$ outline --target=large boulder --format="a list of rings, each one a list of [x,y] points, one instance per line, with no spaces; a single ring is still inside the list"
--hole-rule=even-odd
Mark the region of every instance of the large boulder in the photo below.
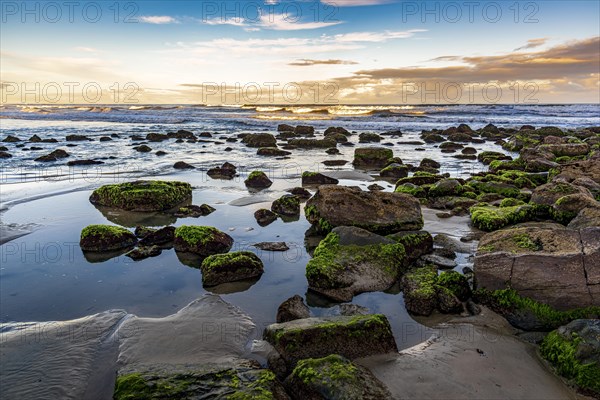
[[[174,246],[176,251],[192,253],[206,257],[214,254],[227,253],[231,248],[233,244],[233,238],[216,228],[207,226],[181,226],[176,229],[175,234]]]
[[[600,304],[600,294],[597,288],[600,281],[600,227],[577,230],[566,229],[556,224],[530,224],[487,234],[481,238],[474,264],[477,288],[492,291],[511,287],[521,295],[551,306],[559,310],[565,310]]]
[[[351,360],[377,354],[394,353],[398,351],[390,325],[387,319],[384,315],[375,314],[362,316],[345,316],[317,317],[294,320],[288,322],[269,325],[265,330],[263,336],[279,353],[290,371],[294,368],[299,361],[304,359],[325,357],[332,354],[337,354]]]
[[[248,251],[242,251],[223,254],[214,254],[204,259],[201,266],[203,286],[215,286],[224,283],[250,279],[260,277],[264,271],[263,263],[257,255]]]
[[[385,385],[374,376],[368,369],[356,364],[341,356],[332,354],[326,357],[317,359],[308,359],[299,361],[296,367],[284,383],[289,393],[291,393],[293,399],[301,400],[316,399],[347,400],[369,400],[388,399],[392,397]]]
[[[242,142],[249,147],[259,148],[272,147],[277,147],[277,143],[276,139],[273,135],[266,133],[258,133],[254,134],[248,134],[243,137]]]
[[[586,177],[600,184],[600,163],[598,160],[592,159],[573,163],[571,163],[557,167],[559,173],[555,178],[571,182],[580,178]]]
[[[551,207],[561,198],[568,195],[578,194],[582,194],[589,197],[593,200],[593,197],[588,189],[565,182],[555,181],[538,187],[532,192],[531,203],[543,206]]]
[[[357,168],[366,169],[380,169],[385,167],[393,158],[393,151],[390,149],[382,147],[370,147],[366,148],[359,148],[355,149],[353,165]]]
[[[393,240],[356,227],[337,227],[315,249],[314,256],[308,263],[306,267],[306,275],[310,289],[337,301],[351,301],[354,295],[365,292],[386,290],[396,282],[408,263],[403,245]]]
[[[257,189],[264,189],[270,187],[273,183],[264,172],[260,171],[252,171],[249,175],[245,181],[245,185],[250,188]]]
[[[319,187],[315,195],[306,204],[305,211],[307,220],[312,224],[323,228],[341,226],[356,226],[380,234],[389,234],[405,230],[419,230],[424,226],[419,202],[415,197],[401,193],[375,192],[363,192],[360,188],[328,185],[324,185]]]
[[[127,183],[102,186],[94,191],[90,197],[90,202],[95,205],[111,207],[117,208],[129,211],[138,211],[147,212],[168,210],[186,201],[190,201],[192,196],[192,189],[189,183],[173,181],[137,181]]]
[[[83,229],[80,236],[80,246],[83,251],[99,252],[119,250],[131,247],[137,243],[137,237],[127,229],[118,226],[102,225],[90,225]]]

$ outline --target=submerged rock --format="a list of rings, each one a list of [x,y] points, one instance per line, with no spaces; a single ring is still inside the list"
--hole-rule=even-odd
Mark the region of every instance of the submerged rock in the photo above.
[[[192,189],[189,183],[173,181],[135,181],[121,184],[106,185],[95,190],[90,197],[90,202],[95,205],[112,207],[130,211],[140,211],[144,212],[168,210],[186,201],[191,200],[192,194]]]
[[[253,247],[255,247],[261,250],[266,251],[285,251],[289,250],[289,249],[288,245],[284,242],[261,242],[259,243],[253,244]]]
[[[276,323],[281,323],[299,319],[308,318],[310,317],[310,312],[304,301],[302,297],[296,295],[286,300],[278,307],[276,319]]]
[[[256,254],[246,251],[241,251],[224,254],[218,254],[212,255],[203,260],[201,265],[203,285],[208,286],[215,286],[224,283],[250,279],[261,276],[264,271],[262,260]]]
[[[176,229],[175,233],[174,246],[176,251],[193,253],[203,256],[209,256],[214,254],[225,253],[229,252],[233,244],[233,240],[230,236],[214,227],[202,226],[181,226]]]
[[[104,162],[103,161],[89,160],[74,160],[67,162],[68,167],[69,166],[78,166],[97,165],[104,164]]]
[[[156,257],[162,253],[162,249],[157,246],[151,246],[147,247],[143,246],[135,249],[129,252],[125,256],[137,261],[152,257]]]
[[[206,216],[212,214],[216,209],[206,204],[203,204],[199,206],[195,205],[191,205],[184,207],[180,207],[173,215],[179,218],[198,218],[202,216]]]
[[[306,218],[312,224],[319,227],[323,230],[327,231],[337,226],[355,226],[381,234],[389,234],[404,230],[418,230],[422,228],[423,223],[420,205],[418,200],[411,196],[399,193],[375,192],[364,192],[358,188],[328,185],[324,185],[319,187],[316,193],[307,203],[305,209]]]
[[[80,248],[85,251],[98,252],[124,249],[132,246],[137,243],[137,237],[127,229],[121,227],[108,225],[90,225],[83,229],[80,236]]]
[[[261,210],[257,210],[254,214],[255,219],[256,219],[258,224],[262,227],[266,226],[278,219],[278,215],[275,213],[269,210],[265,209],[259,209]]]

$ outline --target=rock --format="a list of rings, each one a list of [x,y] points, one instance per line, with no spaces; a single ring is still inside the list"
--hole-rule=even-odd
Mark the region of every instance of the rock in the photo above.
[[[324,358],[301,360],[285,382],[285,386],[294,399],[302,400],[313,399],[391,399],[392,397],[385,385],[380,381],[367,369],[352,362],[341,356],[332,354]]]
[[[312,195],[309,191],[301,187],[296,187],[294,188],[287,191],[302,200],[306,200],[313,196]]]
[[[203,286],[214,286],[225,283],[256,278],[261,276],[264,271],[263,263],[257,255],[248,251],[242,251],[223,254],[214,254],[204,259],[201,265]]]
[[[441,269],[451,269],[456,267],[457,263],[451,259],[437,255],[429,254],[421,257],[425,263],[434,265]]]
[[[305,304],[303,298],[297,295],[296,295],[286,300],[279,306],[277,311],[276,322],[279,323],[288,322],[294,320],[306,318],[310,318],[310,312],[308,308]]]
[[[353,165],[357,168],[366,169],[380,169],[385,167],[393,157],[393,150],[381,147],[371,147],[369,148],[359,148],[355,149]]]
[[[30,137],[29,142],[35,143],[39,143],[43,141],[42,140],[37,134],[35,134]]]
[[[300,125],[295,127],[294,132],[296,134],[302,136],[310,136],[314,135],[315,130],[314,127],[310,126],[304,126]]]
[[[420,257],[433,251],[433,239],[429,232],[423,231],[403,231],[387,236],[391,239],[403,245],[407,256],[410,261],[414,261]]]
[[[407,260],[404,247],[390,239],[356,227],[337,227],[315,249],[314,256],[308,263],[306,267],[306,275],[310,289],[337,301],[350,301],[354,295],[365,292],[386,290],[391,287],[407,264]]]
[[[261,210],[257,210],[254,214],[255,219],[256,219],[258,224],[262,227],[266,226],[278,219],[278,215],[275,213],[269,210],[265,209],[259,209]]]
[[[324,357],[333,354],[338,354],[351,360],[377,354],[396,353],[398,350],[387,318],[383,315],[354,316],[350,317],[340,316],[300,319],[282,323],[269,325],[265,330],[263,335],[265,340],[272,344],[279,353],[290,371],[303,359]]]
[[[57,149],[46,155],[36,158],[35,161],[42,162],[51,162],[56,161],[60,159],[69,157],[70,155],[65,151],[61,149]]]
[[[368,186],[369,191],[381,191],[385,189],[383,186],[377,184],[373,184]]]
[[[500,152],[489,151],[485,151],[478,154],[478,161],[479,161],[487,165],[491,164],[492,161],[501,160],[508,160],[508,161],[512,160],[512,157]]]
[[[553,365],[559,374],[575,383],[579,388],[590,392],[596,396],[600,396],[600,319],[578,319],[550,333],[543,341],[540,347],[540,354]]]
[[[173,181],[136,181],[120,184],[106,185],[95,190],[90,197],[90,202],[95,205],[111,207],[117,208],[129,211],[139,211],[144,212],[168,210],[186,201],[190,201],[192,197],[192,188],[188,183]]]
[[[142,238],[150,234],[151,233],[156,232],[156,229],[150,228],[143,226],[136,226],[135,230],[134,231],[135,236],[139,238]]]
[[[127,229],[116,226],[102,225],[90,225],[83,229],[80,236],[80,246],[83,251],[100,252],[110,251],[123,249],[131,247],[137,243],[137,237]]]
[[[436,292],[437,294],[437,300],[438,302],[437,307],[439,311],[446,314],[459,313],[463,312],[463,307],[461,301],[449,290],[442,287],[438,287]]]
[[[273,135],[266,133],[258,133],[252,134],[245,135],[241,141],[249,147],[261,148],[268,147],[277,147],[276,139]]]
[[[401,165],[396,163],[392,163],[380,171],[380,176],[383,178],[391,178],[396,179],[403,178],[408,176],[409,168],[405,165]]]
[[[197,139],[195,135],[191,132],[186,130],[179,130],[176,132],[171,132],[167,133],[168,138],[183,139]],[[199,135],[202,137],[207,137],[205,134],[209,132],[204,132]]]
[[[279,126],[278,124],[277,131],[280,132],[292,132],[296,129],[292,126],[287,124],[280,124]]]
[[[140,245],[143,246],[150,247],[156,245],[163,245],[174,241],[176,228],[172,226],[168,226],[160,229],[151,231],[146,234],[144,234],[140,241]],[[139,237],[137,233],[135,235]]]
[[[420,171],[415,173],[412,177],[403,178],[399,179],[396,183],[397,188],[402,185],[408,184],[412,184],[418,186],[433,184],[442,179],[444,179],[444,177],[440,175],[436,175],[429,173]]]
[[[8,148],[5,146],[0,146],[0,151],[6,152],[7,150],[8,152]]]
[[[586,155],[590,152],[590,146],[585,143],[569,143],[567,144],[546,144],[539,146],[539,149],[543,151],[548,151],[557,157],[566,156],[570,157]]]
[[[332,165],[330,166],[337,165],[344,165],[348,162],[344,160],[325,160],[323,163],[326,165]],[[342,153],[336,148],[338,147],[333,147],[326,150],[326,153],[330,155],[337,155]],[[344,163],[342,164],[326,164],[328,163],[332,163],[330,162],[335,161],[339,162],[344,161]]]
[[[256,155],[263,156],[280,157],[289,155],[293,154],[291,152],[279,149],[275,147],[262,147],[264,148],[259,148]]]
[[[288,144],[299,148],[310,149],[318,148],[322,148],[326,149],[336,147],[337,142],[335,140],[328,138],[323,139],[292,139],[288,140]]]
[[[427,143],[440,143],[445,141],[446,139],[442,136],[438,134],[433,134],[429,133],[431,134],[425,134],[421,136],[423,140]]]
[[[429,197],[455,196],[458,196],[462,194],[464,190],[463,187],[458,180],[454,179],[443,179],[433,184],[429,191]]]
[[[12,156],[11,154],[5,151],[0,151],[0,159],[2,159],[11,158]]]
[[[588,208],[600,208],[600,203],[588,194],[577,193],[564,196],[558,199],[554,204],[550,210],[550,215],[558,222],[565,225],[569,224],[571,220],[577,216],[581,210]]]
[[[183,170],[186,169],[194,169],[195,167],[185,162],[181,161],[177,162],[173,165],[174,170],[175,169]]]
[[[260,250],[267,251],[275,251],[273,252],[285,251],[289,250],[289,248],[285,242],[262,242],[254,244],[253,243],[253,247],[259,248]]]
[[[327,166],[343,166],[347,164],[349,162],[345,160],[325,160],[321,162]]]
[[[70,142],[75,141],[89,141],[93,140],[84,135],[80,135],[74,134],[72,135],[67,135],[66,137],[66,141]]]
[[[151,246],[149,247],[139,247],[129,252],[124,255],[135,261],[137,261],[152,257],[156,257],[162,253],[162,249],[157,246]]]
[[[331,134],[326,134],[325,137],[327,139],[333,140],[337,143],[348,143],[348,139],[346,135],[339,133],[329,133]]]
[[[203,256],[207,256],[229,252],[233,244],[233,238],[217,229],[213,227],[203,226],[181,226],[176,229],[175,233],[174,246],[176,251],[192,253]]]
[[[551,306],[559,310],[565,310],[598,304],[598,300],[593,298],[591,291],[592,285],[600,283],[600,270],[598,260],[600,260],[600,228],[589,228],[578,231],[563,228],[555,224],[532,224],[494,232],[482,237],[475,259],[474,268],[478,288],[493,291],[510,287],[520,295]]]
[[[260,171],[252,171],[249,175],[245,181],[245,185],[250,188],[258,189],[262,189],[270,187],[273,183],[267,176],[264,172]]]
[[[327,184],[336,185],[340,182],[337,179],[329,177],[320,173],[306,171],[302,173],[302,185],[325,185]]]
[[[316,193],[307,203],[305,209],[306,218],[310,223],[321,227],[354,226],[366,229],[379,234],[389,234],[404,230],[418,230],[422,228],[423,223],[420,205],[418,200],[409,195],[398,193],[376,192],[363,192],[358,188],[324,185],[319,187]]]
[[[324,133],[326,135],[334,133],[342,134],[346,136],[350,136],[351,134],[349,131],[342,127],[330,127],[326,129]]]
[[[89,160],[75,160],[67,162],[67,166],[78,166],[97,165],[104,164],[104,162],[103,161]]]
[[[232,164],[226,162],[220,167],[212,168],[207,171],[207,175],[214,179],[232,179],[236,176],[237,172],[236,167]]]
[[[538,187],[533,191],[530,202],[538,205],[550,207],[554,205],[559,199],[567,195],[580,194],[587,196],[593,200],[593,197],[588,189],[565,182],[552,182]]]
[[[298,216],[300,213],[300,202],[298,198],[294,195],[284,195],[278,199],[273,202],[271,207],[271,211],[282,216]]]
[[[522,206],[504,207],[499,208],[487,206],[475,206],[470,209],[471,219],[473,225],[480,229],[488,232],[497,230],[513,224],[530,221],[534,217],[536,209],[531,205],[520,205]]]
[[[441,233],[436,235],[433,239],[433,243],[443,248],[448,249],[454,252],[461,253],[474,253],[475,249],[470,245],[462,242],[451,237],[443,233]]]
[[[166,152],[161,150],[159,151],[158,151],[154,154],[157,156],[163,156],[169,153]]]
[[[420,168],[426,168],[435,169],[439,169],[441,166],[442,165],[438,162],[434,160],[426,158],[424,158],[420,163]]]
[[[471,147],[466,147],[462,149],[461,153],[467,155],[473,155],[477,154],[477,150],[475,148]]]
[[[359,136],[359,143],[377,143],[381,141],[381,137],[377,134],[373,133],[368,133],[364,132],[366,133],[361,133]]]
[[[416,315],[429,316],[437,308],[438,304],[437,295],[435,285],[437,278],[437,272],[434,266],[425,267],[409,272],[402,277],[401,283],[404,296],[404,301],[406,309],[411,313]]]
[[[203,204],[199,206],[195,205],[191,205],[179,208],[173,215],[179,218],[197,218],[209,215],[215,211],[216,209],[206,204]]]
[[[581,210],[573,220],[571,220],[568,226],[569,229],[576,229],[591,228],[600,226],[600,207],[589,207]]]
[[[149,146],[145,145],[141,145],[139,146],[133,147],[133,149],[139,152],[143,153],[147,153],[152,151],[152,150]]]
[[[600,163],[596,160],[587,160],[568,164],[557,167],[559,174],[554,178],[557,180],[559,179],[563,181],[572,182],[577,179],[582,178],[588,178],[597,183],[600,184]]]
[[[11,135],[9,135],[4,139],[3,138],[2,142],[10,143],[14,143],[22,141],[19,138]]]

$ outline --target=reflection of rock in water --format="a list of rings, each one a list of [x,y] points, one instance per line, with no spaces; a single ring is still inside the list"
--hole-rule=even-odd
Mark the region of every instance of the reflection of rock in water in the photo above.
[[[225,294],[229,294],[247,291],[255,284],[260,280],[260,277],[251,279],[224,283],[216,286],[210,287],[204,287],[204,289],[212,293],[221,295]]]
[[[102,263],[110,260],[117,257],[121,256],[134,249],[135,246],[131,246],[126,248],[118,250],[112,251],[97,252],[83,251],[84,258],[90,263]]]
[[[185,252],[180,252],[176,251],[176,255],[179,261],[183,264],[192,268],[196,269],[200,269],[201,264],[205,257],[201,256],[197,254]]]
[[[173,224],[178,220],[172,213],[176,211],[180,207],[191,205],[191,199],[181,204],[174,209],[163,212],[137,212],[127,211],[115,208],[102,206],[95,206],[109,221],[125,227],[148,226],[164,226]]]

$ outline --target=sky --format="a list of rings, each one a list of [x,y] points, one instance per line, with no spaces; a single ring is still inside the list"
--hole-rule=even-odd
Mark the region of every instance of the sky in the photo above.
[[[401,0],[239,1],[55,1],[1,2],[0,47],[0,87],[2,103],[99,103],[274,104],[289,103],[352,104],[477,103],[486,102],[517,103],[600,103],[600,1],[409,1]]]

